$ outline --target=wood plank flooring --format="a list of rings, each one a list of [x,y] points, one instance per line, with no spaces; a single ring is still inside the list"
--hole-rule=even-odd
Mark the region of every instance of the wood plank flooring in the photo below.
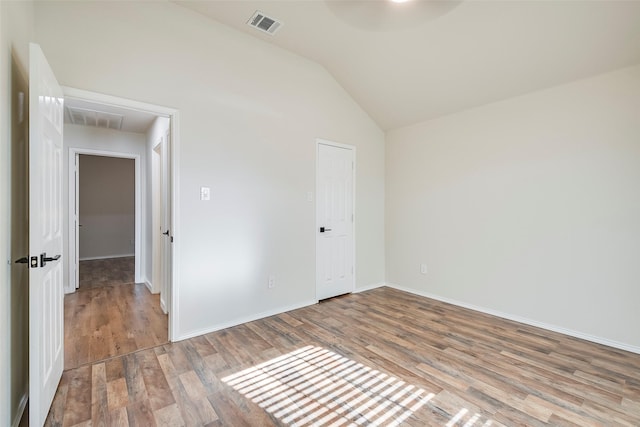
[[[135,257],[121,257],[115,258],[79,261],[79,289],[85,289],[110,285],[132,284],[135,280]]]
[[[503,425],[556,426],[640,425],[640,356],[423,298],[388,288],[378,288],[176,343],[163,345],[64,372],[46,426],[254,426],[315,425],[498,426]]]
[[[94,280],[80,284],[80,289],[74,293],[66,295],[64,300],[65,362],[65,369],[70,369],[85,364],[159,345],[168,342],[168,318],[161,310],[159,296],[151,294],[144,284],[133,284],[133,263],[126,258],[119,258],[114,260],[85,261],[81,262],[81,274],[84,270],[84,277]],[[128,284],[123,280],[132,280]],[[89,263],[83,267],[83,263]]]

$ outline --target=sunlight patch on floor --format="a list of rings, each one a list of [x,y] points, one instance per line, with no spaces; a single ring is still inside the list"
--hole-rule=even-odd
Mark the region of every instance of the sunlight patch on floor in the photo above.
[[[398,426],[432,398],[434,394],[330,351],[319,347],[308,346],[226,377],[222,380],[285,423],[292,425],[339,426],[343,425]]]

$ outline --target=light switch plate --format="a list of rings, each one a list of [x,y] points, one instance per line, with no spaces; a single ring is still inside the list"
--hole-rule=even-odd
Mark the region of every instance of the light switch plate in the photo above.
[[[205,201],[209,201],[210,199],[210,188],[208,187],[201,187],[200,192],[200,200]]]

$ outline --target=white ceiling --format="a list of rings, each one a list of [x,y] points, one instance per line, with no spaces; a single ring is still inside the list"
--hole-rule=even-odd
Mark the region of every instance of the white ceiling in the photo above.
[[[64,114],[65,123],[69,124],[72,123],[68,108],[73,107],[101,113],[114,114],[123,116],[122,125],[120,131],[145,134],[157,116],[153,114],[136,110],[101,104],[91,102],[72,98],[65,98],[65,116]]]
[[[420,22],[408,22],[405,26],[379,24],[383,18],[366,9],[384,6],[387,17],[411,3],[395,4],[382,0],[351,2],[353,7],[362,8],[363,20],[354,23],[354,16],[337,16],[335,0],[331,8],[324,0],[256,1],[236,1],[175,1],[180,5],[201,13],[222,23],[311,59],[325,67],[383,129],[387,130],[616,69],[640,63],[640,1],[585,1],[581,0],[487,1],[465,0],[437,18],[426,17]],[[257,9],[285,24],[273,37],[258,31],[245,24]],[[423,0],[413,0],[423,7],[429,7]]]

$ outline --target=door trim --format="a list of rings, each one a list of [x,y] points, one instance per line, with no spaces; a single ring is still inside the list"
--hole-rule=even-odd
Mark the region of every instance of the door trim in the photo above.
[[[177,109],[156,105],[75,88],[62,86],[65,98],[70,98],[94,102],[117,107],[121,107],[150,113],[160,116],[164,116],[170,119],[171,148],[170,150],[171,174],[170,178],[171,182],[170,200],[171,204],[171,229],[174,240],[172,244],[172,257],[169,298],[168,335],[169,342],[173,342],[175,337],[179,337],[179,293],[180,287],[179,276],[179,263],[175,262],[179,258],[181,243],[179,236],[180,224],[180,121],[180,115]]]
[[[357,184],[356,180],[357,172],[357,154],[355,146],[336,142],[319,138],[316,138],[315,143],[316,170],[315,185],[315,226],[314,230],[315,238],[315,272],[314,276],[315,284],[315,299],[319,302],[317,289],[318,289],[317,279],[318,267],[318,243],[319,235],[318,230],[320,226],[318,222],[318,203],[317,196],[319,193],[319,171],[320,167],[319,156],[319,146],[322,145],[351,150],[353,155],[353,162],[354,166],[352,172],[353,187],[352,198],[353,225],[352,254],[353,275],[352,276],[351,292],[354,292],[356,288],[357,273],[356,254],[356,239],[357,235],[356,228],[357,223],[356,200],[356,194]]]
[[[141,271],[142,261],[142,248],[143,244],[142,237],[142,231],[147,221],[143,221],[142,208],[141,160],[140,155],[129,153],[71,147],[69,147],[69,166],[68,170],[69,182],[68,198],[69,204],[68,227],[69,259],[68,263],[69,273],[69,282],[65,289],[65,293],[74,293],[78,286],[78,276],[79,266],[76,270],[72,281],[72,267],[78,257],[79,245],[79,224],[74,222],[73,214],[72,213],[79,199],[78,189],[79,179],[74,179],[75,169],[71,167],[76,162],[78,155],[89,155],[127,159],[133,159],[135,163],[135,200],[134,204],[135,214],[134,248],[135,262],[135,283],[143,283]],[[71,243],[75,238],[75,243]]]

